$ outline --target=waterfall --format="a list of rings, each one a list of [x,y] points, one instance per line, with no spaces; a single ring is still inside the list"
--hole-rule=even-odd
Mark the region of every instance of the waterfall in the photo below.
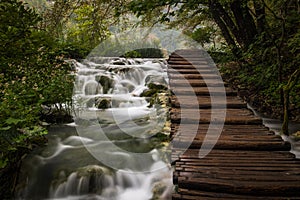
[[[170,195],[172,190],[172,176],[168,158],[168,146],[157,145],[155,140],[151,140],[153,135],[163,132],[167,117],[165,108],[157,106],[150,106],[149,98],[142,95],[147,90],[150,83],[168,88],[166,60],[160,59],[136,59],[114,58],[99,58],[95,57],[81,62],[74,62],[76,70],[76,75],[73,95],[74,107],[74,124],[66,126],[51,127],[48,134],[49,145],[32,154],[24,162],[21,178],[27,183],[20,183],[20,189],[17,195],[17,199],[67,199],[132,200],[171,199]]]

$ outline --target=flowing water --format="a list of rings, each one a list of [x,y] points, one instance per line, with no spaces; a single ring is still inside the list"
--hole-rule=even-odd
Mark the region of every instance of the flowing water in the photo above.
[[[147,91],[150,84],[167,86],[167,79],[166,64],[164,60],[152,59],[95,58],[75,63],[76,71],[76,80],[73,97],[74,101],[74,124],[51,126],[47,136],[49,141],[47,146],[37,149],[25,159],[21,172],[17,199],[90,199],[113,200],[133,200],[170,199],[170,194],[172,190],[172,177],[169,158],[170,152],[167,144],[163,143],[154,135],[159,134],[169,134],[167,109],[163,103],[150,105],[147,97],[140,97],[143,91]]]
[[[282,120],[278,119],[270,118],[270,117],[260,113],[254,109],[251,105],[248,105],[248,108],[252,110],[255,114],[256,115],[262,118],[263,122],[263,124],[276,134],[281,136],[284,141],[288,141],[291,145],[291,153],[295,154],[296,158],[300,158],[300,141],[299,137],[294,137],[293,134],[300,130],[300,123],[291,121],[289,123],[289,132],[290,136],[283,135],[281,134]]]

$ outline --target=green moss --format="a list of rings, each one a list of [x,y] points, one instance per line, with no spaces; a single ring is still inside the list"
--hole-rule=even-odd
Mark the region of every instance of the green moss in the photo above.
[[[140,96],[143,97],[151,97],[156,94],[157,94],[158,91],[156,90],[146,89],[148,90],[143,91]]]
[[[168,90],[168,87],[164,85],[160,84],[153,83],[149,83],[148,85],[149,89],[154,90],[164,90],[164,91]]]

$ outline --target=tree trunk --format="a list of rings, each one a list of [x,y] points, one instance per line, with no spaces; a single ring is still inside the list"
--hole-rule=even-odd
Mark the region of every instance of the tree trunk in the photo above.
[[[239,0],[234,0],[230,5],[230,7],[235,19],[235,21],[238,27],[238,34],[241,38],[243,47],[247,49],[253,41],[255,37],[257,34],[256,26],[253,17],[250,15],[248,6],[246,5],[242,5],[242,2]]]
[[[235,41],[231,35],[229,30],[228,29],[226,25],[220,16],[219,11],[215,6],[215,5],[214,1],[209,1],[209,9],[211,13],[214,20],[220,29],[222,33],[222,34],[225,39],[227,43],[230,47],[231,48],[233,53],[237,56],[238,48],[235,42]]]
[[[287,84],[283,87],[284,101],[284,106],[283,104],[284,111],[283,122],[281,130],[282,134],[287,135],[289,135],[289,129],[288,131],[289,123],[289,101],[290,93],[293,88],[297,83],[300,77],[300,68],[293,73],[289,79]]]
[[[234,22],[230,16],[225,10],[223,7],[218,1],[214,0],[210,0],[209,3],[209,5],[211,9],[211,11],[214,11],[217,16],[218,14],[218,16],[226,27],[226,29],[230,31],[231,33],[235,38],[237,42],[240,46],[243,46],[243,39],[239,33],[238,27],[236,26]]]
[[[284,90],[284,114],[282,128],[282,134],[287,135],[289,135],[289,98],[290,94],[289,96],[290,91],[288,90]]]
[[[256,17],[257,28],[258,34],[260,34],[264,32],[266,27],[266,17],[265,8],[264,4],[259,1],[255,0],[253,0],[254,6]]]

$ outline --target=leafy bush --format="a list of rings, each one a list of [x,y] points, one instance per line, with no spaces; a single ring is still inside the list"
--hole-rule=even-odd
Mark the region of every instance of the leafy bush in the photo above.
[[[31,150],[37,144],[45,143],[43,136],[47,131],[43,128],[39,126],[40,116],[42,105],[56,105],[71,101],[73,85],[73,77],[70,75],[71,67],[69,63],[65,61],[65,57],[60,50],[60,45],[49,35],[45,32],[36,28],[36,26],[41,19],[34,10],[29,8],[23,3],[17,0],[2,0],[0,3],[0,94],[0,150],[1,148],[0,161],[1,177],[5,167],[14,167],[15,163],[18,163],[23,154]],[[2,185],[1,194],[4,198],[8,198],[13,187],[10,184],[9,180],[3,179],[9,181]],[[6,185],[6,189],[2,188]]]

